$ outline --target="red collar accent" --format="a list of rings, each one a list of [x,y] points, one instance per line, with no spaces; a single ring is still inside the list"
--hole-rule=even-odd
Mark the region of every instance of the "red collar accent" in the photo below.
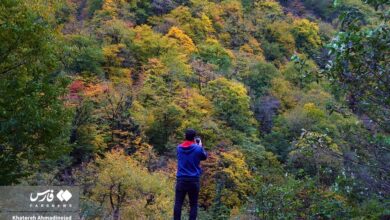
[[[186,140],[180,144],[180,146],[185,148],[191,146],[192,144],[196,144],[195,143],[194,141],[190,141]]]

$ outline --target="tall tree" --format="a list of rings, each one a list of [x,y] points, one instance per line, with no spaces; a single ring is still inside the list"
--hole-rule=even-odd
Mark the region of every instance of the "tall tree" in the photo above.
[[[378,25],[368,26],[361,26],[359,21],[360,17],[353,11],[347,11],[341,18],[344,31],[339,32],[329,46],[330,51],[333,56],[327,76],[341,88],[347,95],[347,100],[350,107],[355,113],[369,115],[371,119],[375,121],[382,126],[385,130],[390,131],[390,71],[390,58],[389,54],[390,46],[390,30],[388,17],[388,13],[384,10],[382,14],[382,19]],[[365,1],[377,8],[384,8],[390,5],[389,1]]]
[[[17,182],[20,177],[29,174],[31,170],[37,171],[45,161],[55,160],[66,153],[69,148],[68,143],[70,119],[70,110],[64,107],[61,97],[66,91],[67,80],[58,72],[58,57],[56,53],[57,42],[51,24],[36,10],[25,1],[17,0],[5,0],[0,2],[0,126],[0,166],[2,170],[0,180],[1,185]]]

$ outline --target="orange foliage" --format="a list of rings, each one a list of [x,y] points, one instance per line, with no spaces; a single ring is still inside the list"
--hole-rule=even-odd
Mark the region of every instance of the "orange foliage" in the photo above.
[[[88,97],[94,97],[99,95],[108,91],[108,86],[102,83],[98,83],[96,84],[91,84],[87,85],[84,91],[84,95]]]

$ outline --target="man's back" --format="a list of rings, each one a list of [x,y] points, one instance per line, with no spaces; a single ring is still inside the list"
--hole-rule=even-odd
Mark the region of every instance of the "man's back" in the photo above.
[[[207,157],[207,155],[203,148],[194,142],[190,141],[184,141],[183,143],[177,146],[177,156],[178,162],[177,177],[180,178],[186,178],[184,177],[193,178],[199,178],[202,172],[201,168],[199,167],[200,163],[201,160],[205,160]]]

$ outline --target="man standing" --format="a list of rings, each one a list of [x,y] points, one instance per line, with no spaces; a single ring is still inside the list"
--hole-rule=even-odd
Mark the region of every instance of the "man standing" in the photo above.
[[[201,161],[207,159],[207,154],[203,148],[200,138],[195,139],[196,135],[196,131],[192,129],[187,129],[185,133],[185,141],[177,146],[177,157],[178,161],[177,172],[177,177],[175,193],[174,220],[180,220],[182,207],[186,194],[188,194],[190,206],[190,220],[195,220],[197,216],[198,202],[198,196],[200,188],[200,184],[199,180],[202,172],[201,168],[199,166]]]

